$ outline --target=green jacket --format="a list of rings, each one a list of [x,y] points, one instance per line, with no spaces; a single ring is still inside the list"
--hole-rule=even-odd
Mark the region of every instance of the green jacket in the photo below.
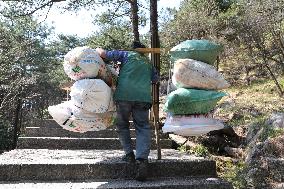
[[[118,78],[116,90],[114,94],[114,101],[130,101],[147,102],[152,103],[151,89],[152,67],[151,63],[150,63],[148,58],[142,54],[136,52],[120,51],[115,50],[111,51],[106,51],[106,59],[109,60],[117,61],[121,62],[121,65]]]

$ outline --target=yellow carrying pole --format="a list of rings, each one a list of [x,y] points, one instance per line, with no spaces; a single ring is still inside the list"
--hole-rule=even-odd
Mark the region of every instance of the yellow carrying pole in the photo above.
[[[134,49],[134,50],[141,53],[155,53],[160,54],[161,53],[163,49],[159,48],[138,48]]]

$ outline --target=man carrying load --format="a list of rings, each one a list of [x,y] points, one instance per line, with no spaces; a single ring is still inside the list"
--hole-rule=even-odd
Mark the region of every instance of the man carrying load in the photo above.
[[[103,59],[113,61],[118,61],[121,63],[116,90],[114,93],[114,99],[116,104],[117,112],[116,126],[118,130],[118,135],[122,146],[125,153],[124,160],[130,163],[136,162],[138,167],[136,175],[136,180],[143,181],[146,179],[147,175],[148,157],[150,152],[151,140],[151,130],[149,122],[149,111],[152,105],[151,86],[151,82],[157,82],[158,76],[154,68],[150,63],[149,59],[144,54],[133,51],[128,51],[114,50],[108,51],[98,47],[96,50]],[[129,126],[129,121],[131,114],[136,132],[136,157],[133,150],[133,149]],[[135,41],[132,45],[132,49],[139,48],[145,48],[145,46],[139,42]]]

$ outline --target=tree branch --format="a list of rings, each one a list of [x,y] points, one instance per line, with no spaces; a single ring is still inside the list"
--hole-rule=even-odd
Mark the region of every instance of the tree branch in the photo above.
[[[27,13],[23,14],[19,14],[13,17],[17,18],[18,17],[29,16],[35,13],[35,12],[44,8],[47,6],[50,6],[49,10],[53,4],[53,3],[65,1],[67,0],[51,0],[47,2],[38,7],[37,7],[33,10]],[[4,16],[7,17],[11,17],[9,16]]]

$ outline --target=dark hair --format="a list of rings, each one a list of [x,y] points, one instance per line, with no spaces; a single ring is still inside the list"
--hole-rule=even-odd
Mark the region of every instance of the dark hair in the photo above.
[[[131,48],[135,49],[138,48],[146,48],[146,46],[139,41],[135,41],[131,44]]]

